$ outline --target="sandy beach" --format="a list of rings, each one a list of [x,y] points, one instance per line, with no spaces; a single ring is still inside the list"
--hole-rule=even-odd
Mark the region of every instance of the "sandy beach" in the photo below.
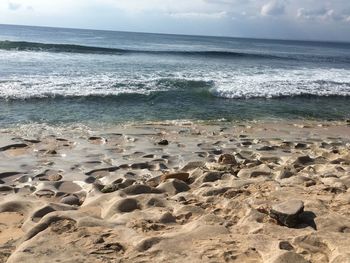
[[[208,124],[197,122],[176,122],[140,123],[91,129],[86,128],[30,126],[0,130],[0,262],[16,263],[21,262],[92,262],[294,262],[331,262],[335,263],[350,262],[350,123],[345,121],[333,122],[301,121],[222,122]]]

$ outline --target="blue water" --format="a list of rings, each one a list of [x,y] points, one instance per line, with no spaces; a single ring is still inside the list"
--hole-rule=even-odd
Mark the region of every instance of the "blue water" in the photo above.
[[[350,43],[316,42],[249,39],[153,34],[50,28],[0,25],[0,126],[29,123],[48,123],[52,124],[73,123],[118,123],[127,121],[170,120],[176,119],[207,120],[225,119],[230,120],[278,118],[287,119],[303,118],[340,120],[350,118]]]

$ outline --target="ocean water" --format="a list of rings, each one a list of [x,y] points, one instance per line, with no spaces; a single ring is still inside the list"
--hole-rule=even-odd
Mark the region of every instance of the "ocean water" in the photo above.
[[[71,123],[116,123],[138,121],[179,120],[213,120],[292,119],[301,119],[341,120],[350,118],[350,43],[337,43],[270,40],[135,33],[0,25],[0,126],[34,123],[62,124]]]

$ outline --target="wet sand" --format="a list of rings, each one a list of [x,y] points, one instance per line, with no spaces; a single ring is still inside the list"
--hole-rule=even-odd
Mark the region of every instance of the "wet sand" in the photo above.
[[[95,129],[26,127],[0,130],[0,262],[228,262],[350,262],[350,124],[345,122],[287,121],[246,122],[206,124],[185,122],[142,123]]]

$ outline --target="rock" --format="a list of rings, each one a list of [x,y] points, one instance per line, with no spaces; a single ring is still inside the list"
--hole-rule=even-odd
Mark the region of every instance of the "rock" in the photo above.
[[[131,165],[131,168],[134,169],[147,169],[151,166],[147,163],[135,163]]]
[[[161,216],[159,221],[161,222],[159,223],[167,224],[172,223],[176,223],[176,218],[169,212],[167,212]]]
[[[308,263],[310,262],[305,259],[300,255],[296,253],[289,251],[281,254],[275,258],[274,259],[274,260],[268,262],[275,263]]]
[[[283,171],[282,169],[278,175],[277,175],[276,179],[284,179],[292,177],[295,173],[294,173],[288,169],[283,169]]]
[[[306,165],[306,164],[310,164],[314,162],[314,159],[307,155],[305,156],[301,156],[296,159],[295,164]]]
[[[294,148],[297,149],[306,149],[308,145],[305,143],[297,143]]]
[[[225,164],[236,165],[237,163],[237,162],[234,156],[230,154],[223,154],[219,157],[218,162],[220,164],[222,164],[227,165]]]
[[[150,207],[164,207],[166,206],[163,201],[164,200],[162,200],[158,198],[153,197],[149,199],[146,203],[147,206]]]
[[[39,197],[47,197],[49,198],[54,196],[55,194],[52,190],[44,189],[42,190],[40,190],[36,192],[35,191],[35,195]]]
[[[56,155],[59,153],[54,149],[50,150],[48,150],[47,149],[46,154],[52,155]]]
[[[113,166],[111,167],[96,169],[92,170],[86,173],[86,175],[90,176],[91,175],[96,176],[94,175],[98,175],[99,172],[107,172],[105,173],[113,172],[119,169],[119,167],[117,166]]]
[[[211,188],[208,190],[202,193],[204,194],[201,195],[206,196],[215,196],[223,194],[232,189],[232,187],[223,187],[221,188]]]
[[[64,197],[60,200],[61,203],[71,205],[80,205],[80,201],[78,197],[71,195],[70,196]]]
[[[166,174],[162,175],[162,181],[165,181],[169,179],[177,179],[183,181],[187,181],[189,177],[189,173],[169,173],[171,174]]]
[[[310,179],[309,181],[304,182],[304,186],[306,187],[310,187],[316,185],[316,182],[314,180]]]
[[[121,183],[126,187],[123,188],[133,185],[136,181],[136,180],[128,178],[126,179]]]
[[[253,178],[261,176],[271,176],[273,171],[266,165],[264,164],[260,164],[262,165],[252,167],[250,168],[245,168],[240,170],[237,175],[240,178],[244,179]]]
[[[232,167],[231,165],[226,165],[213,162],[207,162],[205,165],[205,166],[208,170],[221,171],[230,171]]]
[[[287,241],[281,241],[279,244],[279,249],[284,250],[290,251],[294,249],[294,247]]]
[[[187,184],[180,180],[176,179],[169,179],[169,180],[159,185],[157,188],[158,189],[162,191],[166,192],[172,195],[174,195],[178,193],[183,192],[190,190],[190,188]]]
[[[116,210],[123,213],[131,212],[139,208],[139,205],[136,199],[130,198],[127,198],[120,200],[116,202],[114,206],[115,206]]]
[[[276,149],[276,147],[272,146],[263,146],[257,149],[259,151],[272,151]]]
[[[158,142],[158,146],[159,145],[165,146],[169,144],[168,140],[164,139],[162,139],[162,140]]]
[[[118,190],[118,185],[114,184],[108,184],[110,185],[105,185],[101,190],[102,193],[109,193],[114,192]]]
[[[162,181],[162,176],[156,176],[154,177],[153,177],[147,180],[146,183],[148,185],[152,187],[157,187]]]
[[[270,211],[270,217],[271,217],[275,219],[281,224],[288,227],[295,227],[298,223],[299,219],[299,215],[304,211],[304,204],[302,201],[298,200],[289,200],[272,206],[271,210]]]
[[[151,187],[147,185],[139,184],[135,184],[137,185],[132,185],[125,188],[123,190],[126,194],[131,195],[148,194],[153,193],[157,194],[161,193],[161,191],[155,188]]]
[[[161,238],[157,237],[150,237],[152,238],[147,238],[139,242],[136,246],[136,250],[140,251],[138,252],[143,252],[148,250],[153,246],[161,241]]]
[[[9,150],[14,149],[24,148],[28,147],[28,145],[23,143],[19,143],[17,144],[13,144],[1,147],[0,148],[0,152]]]
[[[50,175],[46,178],[50,181],[60,181],[62,179],[62,175],[58,174],[53,174],[51,175]]]
[[[218,180],[221,179],[222,175],[222,173],[218,172],[206,172],[204,175],[199,178],[203,183],[208,182],[213,182]]]
[[[195,162],[190,162],[186,164],[182,169],[181,167],[181,171],[186,172],[191,171],[197,168],[203,167],[205,164],[204,162],[200,161],[193,161]]]

